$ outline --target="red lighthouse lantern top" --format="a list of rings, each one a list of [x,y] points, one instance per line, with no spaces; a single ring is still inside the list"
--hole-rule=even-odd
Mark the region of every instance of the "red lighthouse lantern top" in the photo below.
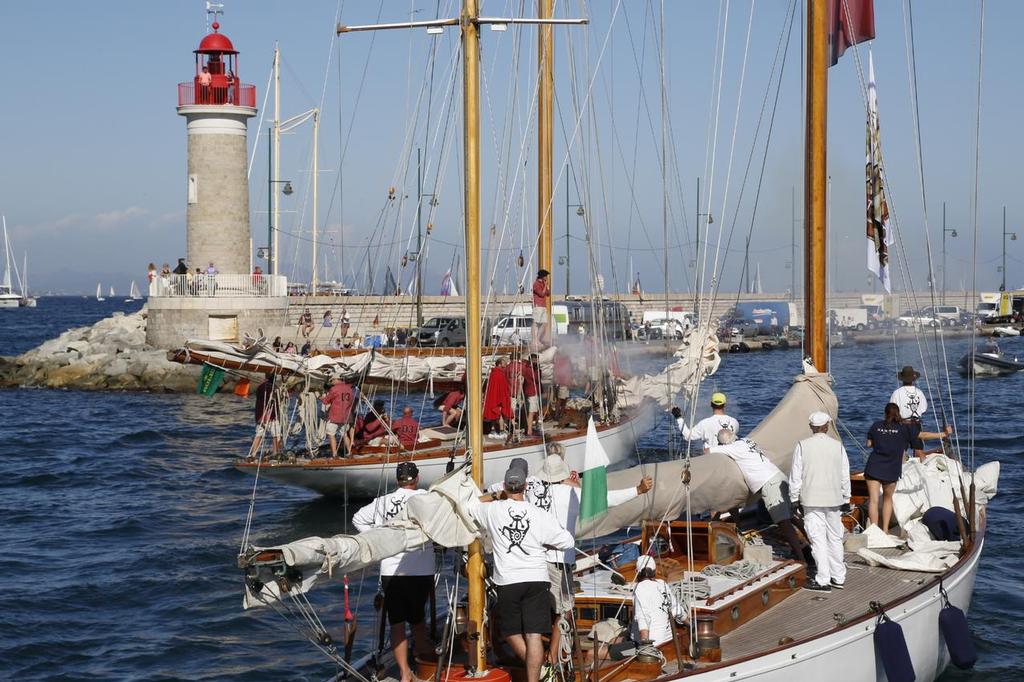
[[[255,107],[256,94],[254,85],[240,83],[238,68],[238,52],[229,38],[219,32],[220,24],[216,20],[211,24],[212,31],[201,40],[198,49],[194,50],[195,58],[195,75],[192,81],[179,84],[178,106],[203,105]]]

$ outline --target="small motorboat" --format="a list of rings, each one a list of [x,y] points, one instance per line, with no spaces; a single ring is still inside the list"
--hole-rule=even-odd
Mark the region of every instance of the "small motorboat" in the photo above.
[[[959,361],[958,368],[961,374],[966,375],[972,374],[976,376],[994,376],[1010,374],[1024,369],[1024,362],[1019,361],[1016,357],[1011,357],[1004,354],[995,342],[989,342],[984,349],[965,354]]]

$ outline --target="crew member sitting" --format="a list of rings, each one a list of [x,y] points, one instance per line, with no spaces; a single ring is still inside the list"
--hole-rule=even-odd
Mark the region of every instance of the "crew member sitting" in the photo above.
[[[798,442],[793,453],[790,477],[790,501],[802,505],[804,527],[817,568],[816,575],[808,580],[803,589],[829,592],[832,588],[843,589],[846,576],[843,541],[845,531],[842,521],[842,508],[849,510],[851,490],[848,456],[842,443],[828,435],[830,417],[826,412],[817,411],[809,415],[809,425],[813,435]]]
[[[700,421],[691,429],[685,424],[681,410],[677,407],[672,407],[672,414],[675,418],[677,427],[685,440],[703,440],[703,452],[707,452],[721,443],[718,437],[719,432],[724,429],[728,430],[735,434],[739,433],[739,425],[736,419],[726,414],[725,409],[727,399],[724,393],[716,392],[711,396],[712,415]]]
[[[371,409],[356,419],[353,440],[355,446],[361,445],[385,435],[387,431],[388,416],[385,411],[385,400],[374,400]]]
[[[413,682],[415,678],[408,660],[406,622],[412,627],[416,655],[430,655],[433,648],[424,621],[424,609],[429,596],[434,587],[434,554],[428,542],[420,547],[383,559],[380,566],[381,581],[384,594],[384,607],[391,629],[392,652],[400,671],[400,682]],[[410,497],[427,492],[417,489],[420,474],[415,463],[406,461],[398,464],[396,471],[398,489],[373,501],[359,510],[353,517],[353,524],[361,532],[387,525],[402,514]]]
[[[725,454],[733,460],[741,472],[749,490],[753,494],[759,493],[772,520],[779,528],[792,550],[794,557],[798,560],[802,557],[808,564],[813,563],[809,548],[802,545],[791,520],[789,484],[786,478],[778,468],[765,454],[756,443],[748,439],[737,439],[736,434],[728,428],[722,428],[717,435],[719,444],[710,451]]]
[[[418,441],[419,425],[418,421],[413,416],[413,408],[409,406],[403,407],[402,417],[394,421],[392,425],[392,430],[403,448],[410,451],[415,450]]]
[[[446,393],[434,403],[442,413],[442,426],[451,426],[457,423],[463,414],[462,404],[465,398],[465,389],[463,385]]]

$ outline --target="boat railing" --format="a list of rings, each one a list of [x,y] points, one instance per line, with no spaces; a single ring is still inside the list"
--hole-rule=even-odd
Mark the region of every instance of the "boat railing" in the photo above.
[[[149,297],[180,297],[203,298],[247,297],[282,297],[287,295],[287,278],[282,275],[248,274],[197,274],[156,276],[150,284]]]

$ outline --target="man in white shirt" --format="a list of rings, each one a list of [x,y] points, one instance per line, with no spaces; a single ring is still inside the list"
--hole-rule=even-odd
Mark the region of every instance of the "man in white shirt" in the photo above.
[[[804,526],[817,567],[816,575],[808,580],[804,589],[828,592],[833,588],[840,589],[844,587],[846,572],[843,543],[845,531],[842,523],[841,508],[849,509],[851,491],[848,456],[841,442],[828,435],[830,418],[828,414],[818,411],[809,415],[809,425],[813,435],[797,444],[794,451],[790,479],[790,501],[802,504]]]
[[[578,476],[571,471],[562,457],[554,453],[547,456],[538,478],[546,487],[546,495],[541,500],[526,498],[539,507],[538,501],[544,502],[561,527],[574,536],[579,515],[581,485]],[[559,622],[574,606],[573,570],[577,550],[573,547],[566,550],[548,550],[546,556],[551,592],[553,598],[555,617],[548,658],[551,664],[556,663],[560,640]],[[621,504],[649,491],[653,485],[653,478],[644,475],[636,487],[607,491],[607,504],[609,508]]]
[[[634,653],[638,644],[649,644],[656,647],[672,640],[675,635],[673,621],[680,621],[687,615],[666,582],[656,577],[656,563],[654,558],[648,555],[641,555],[636,562],[636,583],[633,590],[633,618],[631,640],[612,643],[607,647],[608,656],[614,660],[621,660]],[[604,658],[604,652],[600,651],[597,656]]]
[[[782,533],[797,560],[804,559],[807,563],[811,563],[811,553],[801,542],[791,521],[792,514],[790,504],[789,483],[779,469],[765,454],[755,442],[748,439],[738,439],[733,431],[724,428],[719,432],[718,439],[721,444],[715,447],[711,451],[724,454],[731,458],[739,469],[751,494],[760,494],[769,514]]]
[[[714,392],[711,398],[712,415],[698,422],[692,429],[687,426],[678,407],[673,407],[672,413],[676,420],[676,425],[685,440],[703,440],[703,452],[707,452],[719,444],[718,433],[723,429],[727,429],[737,434],[739,430],[739,425],[736,419],[726,414],[725,407],[727,401],[726,394],[719,392]]]
[[[927,401],[923,392],[913,384],[921,375],[909,365],[903,367],[898,376],[902,385],[891,394],[889,402],[897,404],[900,409],[901,418],[905,420],[913,418],[920,420],[927,410]]]
[[[384,598],[383,607],[390,623],[392,649],[401,673],[400,682],[414,682],[415,678],[409,663],[407,642],[406,622],[412,627],[416,655],[429,655],[433,649],[424,621],[424,608],[434,585],[435,564],[432,546],[428,543],[421,547],[382,560],[380,572]],[[398,464],[396,474],[398,489],[376,499],[355,513],[352,524],[361,532],[388,525],[396,518],[403,515],[409,497],[427,492],[416,488],[419,482],[418,469],[414,462],[406,461]]]
[[[546,554],[548,549],[567,550],[574,547],[574,538],[550,513],[525,501],[526,473],[520,466],[510,466],[504,477],[504,499],[475,506],[471,511],[491,540],[494,566],[493,582],[497,593],[497,602],[494,612],[499,615],[499,632],[517,656],[525,662],[528,682],[539,682],[545,655],[542,637],[551,633],[551,599]]]

